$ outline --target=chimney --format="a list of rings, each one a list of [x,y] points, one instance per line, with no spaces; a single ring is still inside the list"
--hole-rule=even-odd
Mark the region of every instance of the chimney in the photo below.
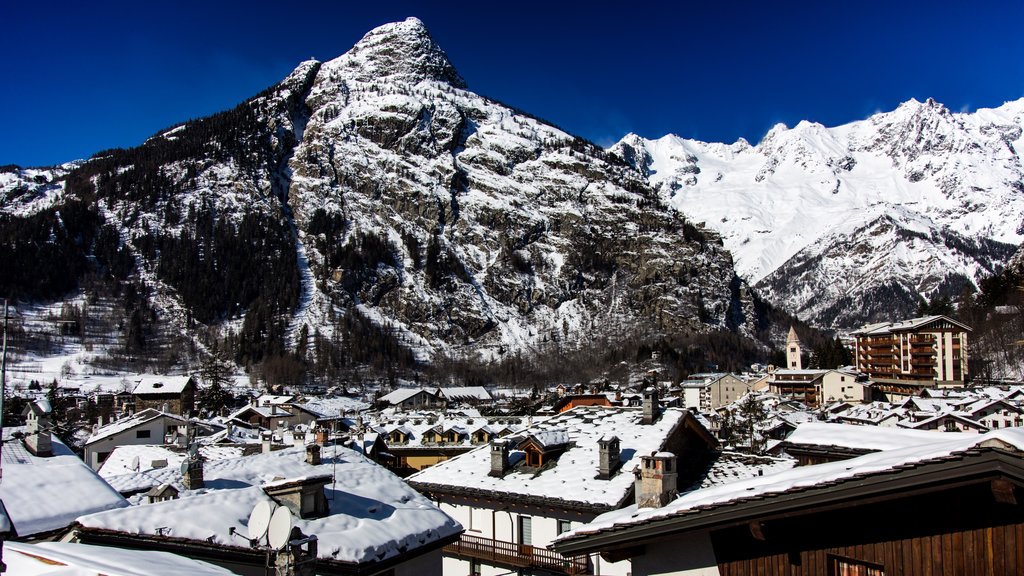
[[[635,497],[638,508],[658,508],[663,506],[673,499],[677,493],[677,482],[676,459],[675,454],[668,452],[653,453],[649,456],[642,456],[639,470],[635,470]]]
[[[267,432],[261,432],[262,453],[270,453],[271,451],[272,442],[271,433]]]
[[[653,387],[649,387],[644,391],[643,398],[643,410],[642,425],[651,425],[656,421],[659,410],[659,403],[657,390]]]
[[[491,442],[490,452],[491,456],[491,465],[489,475],[495,477],[503,477],[509,466],[509,451],[507,443],[504,439],[496,439]]]
[[[321,465],[321,447],[317,444],[313,443],[305,446],[305,459],[308,464],[313,465]]]
[[[329,508],[324,489],[326,485],[331,483],[334,479],[331,474],[278,480],[262,485],[264,492],[279,504],[288,508],[296,517],[306,519],[323,517],[328,514]]]
[[[599,473],[596,479],[605,480],[610,479],[620,466],[620,441],[615,435],[610,438],[603,437],[598,441],[599,449]]]
[[[40,400],[34,402],[26,407],[23,413],[26,417],[26,435],[24,440],[26,448],[35,456],[48,457],[53,455],[50,429],[51,423],[50,419],[52,411],[48,401]]]
[[[183,483],[186,489],[193,490],[204,488],[203,463],[203,459],[199,457],[189,459],[187,469],[184,474]]]

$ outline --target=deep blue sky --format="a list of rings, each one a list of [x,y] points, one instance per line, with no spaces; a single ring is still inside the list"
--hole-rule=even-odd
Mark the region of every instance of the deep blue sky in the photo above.
[[[531,2],[461,2],[253,0],[231,4],[217,0],[161,2],[35,2],[14,0],[4,7],[0,51],[0,164],[45,165],[86,157],[104,148],[133,146],[166,126],[226,109],[281,79],[301,61],[311,57],[326,61],[342,54],[374,26],[412,16],[422,19],[473,90],[520,108],[606,146],[631,131],[653,138],[669,133],[711,141],[759,140],[774,123],[807,119],[833,126],[893,108],[906,99],[933,97],[955,111],[994,106],[1024,96],[1024,1],[816,2],[679,2]]]

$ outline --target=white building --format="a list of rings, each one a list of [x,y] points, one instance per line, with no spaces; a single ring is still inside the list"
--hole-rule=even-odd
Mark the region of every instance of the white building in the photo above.
[[[178,436],[183,437],[188,420],[179,416],[150,409],[146,409],[135,414],[98,428],[87,441],[84,447],[84,460],[92,469],[97,470],[103,462],[117,446],[130,445],[143,445],[173,443]]]
[[[690,412],[680,409],[659,410],[653,389],[646,394],[644,409],[613,407],[578,407],[536,424],[522,432],[438,464],[407,478],[410,485],[438,502],[441,508],[467,529],[458,543],[445,548],[444,573],[494,576],[516,570],[562,573],[629,574],[629,562],[603,558],[599,555],[566,558],[546,548],[559,534],[584,524],[601,513],[632,504],[635,479],[633,472],[644,456],[671,468],[671,488],[666,480],[666,490],[674,490],[676,473],[683,484],[704,470],[716,441]],[[680,456],[670,465],[664,451]]]

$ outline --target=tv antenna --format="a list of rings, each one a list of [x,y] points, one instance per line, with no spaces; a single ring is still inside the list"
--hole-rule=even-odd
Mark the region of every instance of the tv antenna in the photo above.
[[[272,502],[268,501],[260,501],[255,505],[249,517],[248,526],[249,539],[252,545],[258,545],[260,540],[267,534],[274,510],[274,506]]]
[[[293,526],[293,518],[290,510],[284,506],[280,506],[274,511],[269,524],[267,534],[268,543],[270,547],[276,550],[281,550],[287,545],[290,539]]]

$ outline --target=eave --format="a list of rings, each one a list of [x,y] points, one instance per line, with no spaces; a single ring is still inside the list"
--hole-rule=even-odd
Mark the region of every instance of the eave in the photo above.
[[[906,465],[887,470],[854,476],[809,487],[799,487],[773,494],[764,494],[696,508],[619,527],[611,527],[553,543],[551,547],[562,554],[571,555],[606,551],[637,546],[646,542],[660,540],[687,532],[718,529],[755,522],[761,522],[895,500],[911,496],[935,493],[1005,477],[1018,486],[1024,486],[1024,458],[999,449],[974,449],[926,462]]]

